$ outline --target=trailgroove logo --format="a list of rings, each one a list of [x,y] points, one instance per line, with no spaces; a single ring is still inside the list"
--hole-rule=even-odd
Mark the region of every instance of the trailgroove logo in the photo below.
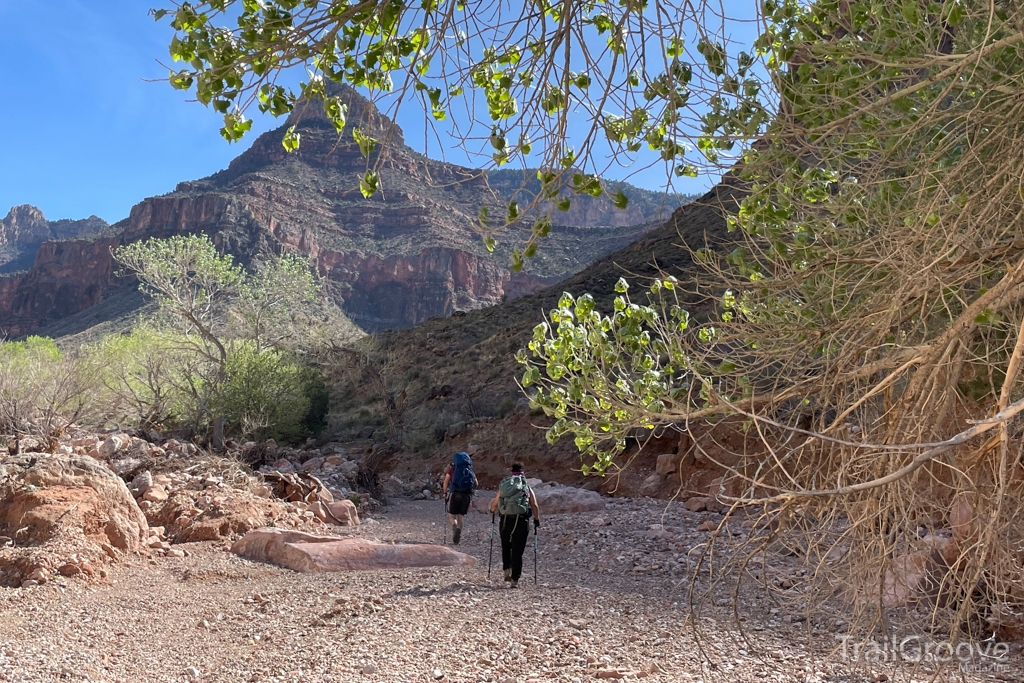
[[[842,661],[850,663],[906,663],[957,664],[960,671],[967,673],[1000,673],[1009,671],[1008,655],[1010,647],[1005,643],[986,642],[980,643],[935,641],[923,636],[914,635],[903,637],[895,636],[887,640],[857,640],[848,635],[836,636],[842,642]]]

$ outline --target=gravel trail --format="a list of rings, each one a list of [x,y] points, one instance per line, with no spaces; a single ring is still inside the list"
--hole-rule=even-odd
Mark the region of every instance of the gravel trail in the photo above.
[[[497,537],[490,582],[487,577],[489,514],[470,514],[459,549],[478,558],[476,567],[398,570],[311,575],[246,560],[226,552],[224,543],[182,544],[188,557],[147,560],[113,570],[109,586],[68,579],[33,588],[0,590],[0,680],[33,683],[39,681],[147,682],[416,683],[524,683],[531,681],[645,680],[669,683],[699,680],[745,683],[772,681],[831,682],[884,680],[877,671],[851,671],[837,658],[837,633],[783,620],[757,599],[749,601],[746,626],[757,635],[760,657],[728,627],[728,609],[719,610],[720,625],[705,617],[700,644],[715,661],[713,668],[701,657],[684,602],[685,551],[708,535],[693,529],[711,513],[692,513],[651,500],[614,500],[606,512],[547,517],[541,529],[538,584],[534,585],[532,535],[519,590],[503,588]],[[442,542],[441,502],[402,500],[374,515],[371,522],[339,533],[397,542]],[[928,680],[891,671],[887,680]]]

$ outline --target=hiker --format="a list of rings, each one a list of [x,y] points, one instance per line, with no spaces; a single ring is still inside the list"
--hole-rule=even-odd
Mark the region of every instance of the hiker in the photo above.
[[[459,544],[463,525],[463,518],[468,512],[473,493],[478,483],[473,469],[471,457],[466,452],[459,452],[454,455],[453,459],[446,472],[442,486],[446,501],[446,509],[453,532],[453,544]]]
[[[510,474],[501,481],[498,491],[490,505],[492,515],[496,510],[500,514],[499,531],[501,542],[504,580],[509,583],[511,588],[517,588],[519,579],[522,573],[522,560],[529,533],[529,522],[532,515],[535,535],[540,525],[540,513],[535,494],[528,485],[521,465],[517,463],[512,465]]]

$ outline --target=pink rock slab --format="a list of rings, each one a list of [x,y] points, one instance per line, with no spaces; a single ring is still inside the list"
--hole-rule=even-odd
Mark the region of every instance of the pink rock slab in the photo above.
[[[358,538],[339,538],[273,528],[262,528],[251,531],[232,545],[231,552],[251,559],[267,561],[301,572],[324,572],[442,566],[474,565],[477,559],[442,546],[422,544],[381,544]]]

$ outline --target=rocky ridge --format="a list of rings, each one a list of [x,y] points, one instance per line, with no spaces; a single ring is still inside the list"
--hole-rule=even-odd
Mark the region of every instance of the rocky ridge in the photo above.
[[[635,208],[620,213],[608,198],[586,199],[585,207],[554,227],[540,256],[518,274],[508,269],[510,249],[529,234],[526,227],[506,231],[495,254],[488,253],[478,232],[480,207],[489,207],[493,215],[503,215],[504,195],[488,186],[486,173],[429,159],[404,145],[401,130],[352,89],[338,91],[349,104],[349,125],[340,137],[315,105],[299,107],[284,125],[296,125],[303,139],[299,151],[289,154],[281,146],[284,127],[262,135],[224,170],[204,179],[180,183],[173,193],[144,200],[101,238],[42,243],[29,271],[0,277],[0,329],[11,337],[22,336],[64,323],[61,333],[74,333],[97,322],[87,311],[106,299],[122,297],[108,316],[124,316],[140,303],[120,295],[135,284],[118,277],[109,252],[116,246],[141,239],[202,232],[245,265],[261,254],[291,251],[309,255],[319,272],[334,283],[341,307],[352,320],[369,331],[409,326],[430,318],[487,306],[530,292],[571,275],[595,259],[636,239],[650,228],[663,207],[648,197],[646,212]],[[390,143],[365,160],[350,132],[355,127]],[[369,164],[377,166],[382,190],[368,200],[359,192],[359,181]],[[39,223],[18,218],[18,226]],[[656,195],[632,188],[639,195]]]
[[[63,219],[56,221],[48,221],[40,210],[30,205],[19,205],[11,208],[6,217],[0,220],[0,275],[28,269],[32,266],[41,245],[45,242],[73,240],[101,233],[111,228],[106,222],[95,216],[80,220]]]

